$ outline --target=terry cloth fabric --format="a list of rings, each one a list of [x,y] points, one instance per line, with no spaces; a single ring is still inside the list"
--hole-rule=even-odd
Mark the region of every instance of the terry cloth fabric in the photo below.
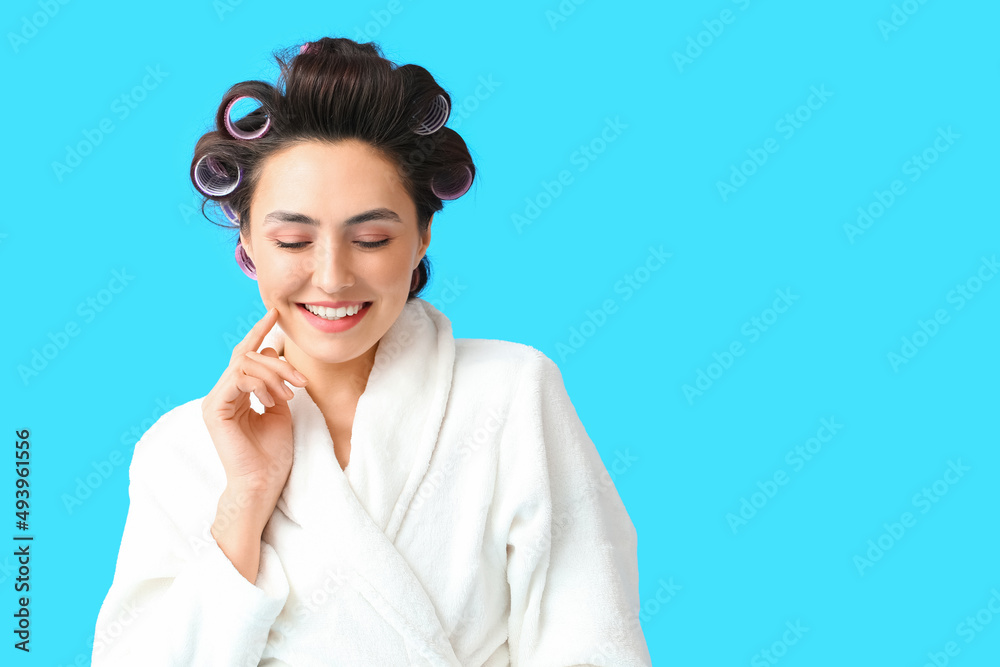
[[[454,339],[450,321],[427,301],[413,298],[379,343],[373,368],[354,415],[349,466],[341,470],[323,414],[304,388],[292,387],[293,463],[286,486],[262,535],[260,566],[255,585],[240,575],[209,532],[225,482],[224,471],[202,417],[200,397],[165,413],[137,442],[130,467],[129,507],[114,577],[96,622],[93,667],[180,667],[364,665],[650,666],[650,657],[639,622],[637,538],[633,524],[602,461],[569,399],[558,367],[538,349],[502,340]],[[275,324],[262,344],[283,354],[284,332]],[[265,407],[251,395],[252,408],[261,413]]]

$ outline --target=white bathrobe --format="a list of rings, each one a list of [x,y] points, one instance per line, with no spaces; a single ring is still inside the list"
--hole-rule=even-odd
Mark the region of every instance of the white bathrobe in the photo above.
[[[425,300],[413,299],[381,340],[366,388],[356,407],[348,468],[341,470],[323,414],[304,388],[292,387],[293,462],[288,481],[262,536],[260,565],[255,585],[239,574],[209,532],[225,482],[224,471],[201,415],[201,397],[174,408],[160,418],[137,443],[130,468],[129,507],[113,582],[96,621],[93,667],[145,667],[479,665],[496,666],[651,665],[638,617],[637,533],[601,459],[575,411],[556,365],[538,349],[508,341],[453,338],[450,320]],[[275,324],[262,345],[283,354],[284,332]],[[265,407],[252,395],[251,404],[260,413]]]

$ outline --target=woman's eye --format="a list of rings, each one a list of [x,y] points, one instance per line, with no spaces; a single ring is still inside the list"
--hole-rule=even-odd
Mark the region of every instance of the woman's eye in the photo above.
[[[389,243],[390,239],[387,238],[379,241],[356,241],[355,243],[364,248],[375,248],[383,246]],[[310,242],[300,242],[288,243],[276,240],[275,243],[278,248],[285,248],[292,249],[301,248],[307,245]]]
[[[387,238],[379,241],[356,241],[361,247],[370,248],[380,247],[385,245],[391,240]]]

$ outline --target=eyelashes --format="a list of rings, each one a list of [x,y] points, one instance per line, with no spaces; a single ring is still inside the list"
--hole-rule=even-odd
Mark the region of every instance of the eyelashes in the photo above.
[[[355,243],[364,248],[374,248],[381,247],[389,243],[390,239],[383,239],[383,240],[371,242],[363,241],[356,241]],[[285,243],[276,240],[275,245],[279,248],[296,249],[306,246],[310,242]]]

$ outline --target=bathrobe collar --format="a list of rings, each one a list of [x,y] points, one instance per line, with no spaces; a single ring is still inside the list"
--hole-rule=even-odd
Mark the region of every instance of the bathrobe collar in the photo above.
[[[300,526],[317,514],[326,515],[330,508],[316,507],[316,487],[335,487],[354,496],[377,527],[392,541],[427,467],[439,433],[452,382],[455,353],[455,345],[450,320],[426,300],[416,298],[407,302],[401,313],[379,343],[367,385],[358,402],[352,429],[350,458],[346,471],[340,468],[324,416],[304,387],[292,387],[294,395],[289,404],[293,422],[294,457],[290,476],[277,507]],[[259,348],[273,347],[283,359],[285,334],[276,323]]]
[[[450,321],[430,303],[418,298],[407,302],[400,315],[381,340],[367,384],[358,402],[352,431],[350,460],[346,470],[341,470],[324,416],[304,388],[293,387],[294,396],[289,402],[293,423],[293,462],[288,481],[276,505],[287,517],[307,530],[314,553],[326,553],[336,562],[346,565],[345,577],[406,641],[416,664],[461,667],[424,586],[393,542],[418,486],[426,472],[437,440],[452,384],[455,355],[455,344]],[[258,350],[271,346],[283,357],[285,333],[275,324]],[[405,611],[397,603],[406,600]]]

